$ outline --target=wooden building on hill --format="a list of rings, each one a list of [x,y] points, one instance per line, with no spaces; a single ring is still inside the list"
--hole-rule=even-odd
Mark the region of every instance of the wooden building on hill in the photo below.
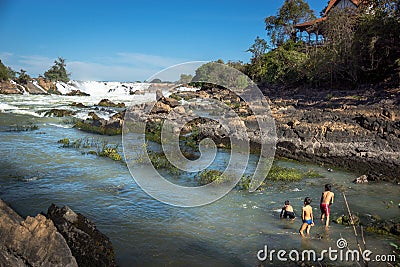
[[[329,18],[329,13],[337,9],[356,9],[359,7],[363,0],[330,0],[328,4],[322,17],[320,18],[295,25],[295,27],[299,32],[299,39],[304,40],[303,32],[307,32],[308,36],[307,40],[308,44],[313,44],[313,41],[317,45],[323,43],[323,26],[322,28],[323,23],[321,23]]]

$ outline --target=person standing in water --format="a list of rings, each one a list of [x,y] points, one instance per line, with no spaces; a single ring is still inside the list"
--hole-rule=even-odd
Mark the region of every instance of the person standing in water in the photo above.
[[[325,224],[327,228],[329,226],[330,216],[330,205],[333,204],[334,198],[334,194],[335,193],[331,192],[331,184],[326,184],[325,186],[325,190],[322,194],[320,202],[321,218],[322,224],[324,221],[325,216],[326,216],[326,220]]]
[[[307,235],[309,235],[311,226],[314,226],[314,220],[313,216],[312,207],[310,206],[311,200],[311,198],[310,197],[306,197],[304,201],[304,206],[302,209],[302,221],[303,223],[299,231],[299,232],[302,237],[306,236],[304,234],[304,230],[306,230]]]
[[[286,200],[284,204],[285,204],[282,208],[280,215],[280,218],[285,218],[285,219],[289,217],[289,219],[295,219],[295,214],[293,208],[290,204],[289,200]]]

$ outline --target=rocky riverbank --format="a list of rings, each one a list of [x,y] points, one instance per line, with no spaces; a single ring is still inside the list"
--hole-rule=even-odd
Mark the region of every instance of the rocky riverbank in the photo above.
[[[343,91],[315,93],[300,93],[283,96],[271,95],[270,106],[275,123],[277,138],[276,156],[323,164],[327,164],[331,167],[342,167],[354,172],[367,175],[369,180],[384,180],[394,182],[400,182],[400,111],[400,88],[395,88],[374,90],[352,91],[346,93]],[[190,118],[191,112],[177,101],[203,100],[204,104],[209,99],[216,99],[225,103],[239,115],[243,123],[239,127],[245,127],[253,149],[257,149],[260,143],[260,139],[256,118],[246,104],[239,97],[224,89],[209,88],[194,92],[176,92],[168,98],[162,97],[154,106],[149,115],[146,111],[153,105],[148,104],[138,105],[130,108],[131,119],[148,123],[150,132],[154,132],[153,128],[157,128],[173,109],[177,112],[172,120],[178,125],[179,121]],[[229,143],[229,135],[215,120],[193,120],[184,127],[181,134],[196,130],[196,142],[205,137],[211,137],[219,147],[227,147]],[[203,110],[213,110],[212,103],[203,105]]]
[[[28,216],[25,220],[0,199],[0,266],[66,266],[70,267],[77,266],[116,266],[114,256],[113,248],[110,240],[103,234],[96,229],[95,225],[82,215],[73,211],[67,207],[59,208],[53,204],[50,207],[47,214],[39,214],[34,217]]]

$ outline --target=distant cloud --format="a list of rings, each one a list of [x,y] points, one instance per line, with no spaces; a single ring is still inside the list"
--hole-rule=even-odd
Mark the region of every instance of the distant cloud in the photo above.
[[[116,59],[122,62],[130,63],[135,65],[152,66],[156,67],[163,68],[169,67],[176,64],[184,62],[185,60],[175,58],[165,57],[154,55],[135,53],[117,53],[118,58]]]
[[[108,81],[129,81],[144,80],[154,72],[153,70],[138,68],[122,66],[101,64],[88,62],[72,61],[68,63],[67,67],[71,74],[71,78],[78,80],[85,80]]]
[[[143,81],[163,69],[179,63],[186,62],[182,59],[146,54],[121,52],[107,57],[95,58],[90,60],[80,61],[66,61],[67,69],[71,74],[71,78],[77,80],[119,81],[134,81],[139,80]],[[56,59],[38,55],[15,55],[9,52],[0,52],[0,57],[6,65],[10,66],[15,70],[25,69],[30,75],[35,77],[45,72],[53,63]]]
[[[5,52],[0,53],[0,58],[3,62],[6,65],[17,71],[22,69],[26,70],[29,75],[34,76],[38,76],[39,74],[43,74],[44,70],[48,69],[50,67],[54,60],[43,56],[33,55],[29,56],[23,55],[14,55],[13,53]]]

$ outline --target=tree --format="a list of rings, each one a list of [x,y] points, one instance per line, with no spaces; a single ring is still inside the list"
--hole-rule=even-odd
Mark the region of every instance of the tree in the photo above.
[[[265,19],[266,28],[267,34],[271,39],[272,44],[275,46],[281,45],[285,42],[290,39],[295,42],[296,41],[296,29],[293,27],[297,24],[310,20],[315,19],[314,11],[310,9],[308,3],[302,0],[285,0],[284,4],[280,8],[275,16],[270,16]]]
[[[150,83],[162,83],[161,79],[157,78],[153,79]]]
[[[246,52],[250,52],[253,54],[252,59],[258,59],[261,55],[265,53],[268,48],[267,42],[263,39],[258,36],[257,36],[254,43],[250,48],[246,50]]]
[[[17,78],[16,77],[16,72],[9,67],[4,65],[0,59],[0,81],[4,81]]]
[[[211,62],[204,64],[197,69],[196,70],[195,75],[192,80],[192,82],[204,82],[212,84],[231,89],[235,88],[242,89],[248,86],[250,82],[246,76],[242,73],[236,69],[232,67],[227,64],[219,63],[223,60],[218,60],[215,62]]]
[[[182,74],[181,73],[180,78],[178,82],[180,84],[186,84],[191,82],[193,77],[191,74]]]
[[[16,79],[16,74],[18,73],[11,68],[12,67],[7,67],[8,77],[8,78],[13,80]]]
[[[357,26],[354,33],[353,50],[358,59],[357,61],[361,78],[366,82],[379,82],[391,76],[395,76],[399,77],[400,47],[400,2],[395,0],[365,0],[357,20]]]
[[[27,74],[25,70],[21,69],[19,73],[18,73],[19,75],[17,79],[16,78],[16,82],[20,84],[24,84],[24,85],[28,83],[29,80],[31,80],[31,77]]]
[[[69,77],[70,74],[66,72],[66,66],[65,59],[61,57],[58,58],[58,59],[54,61],[54,65],[48,70],[44,73],[44,77],[52,81],[58,81],[67,82],[70,80]]]
[[[8,70],[6,66],[1,62],[1,59],[0,61],[0,81],[4,81],[9,79]]]

